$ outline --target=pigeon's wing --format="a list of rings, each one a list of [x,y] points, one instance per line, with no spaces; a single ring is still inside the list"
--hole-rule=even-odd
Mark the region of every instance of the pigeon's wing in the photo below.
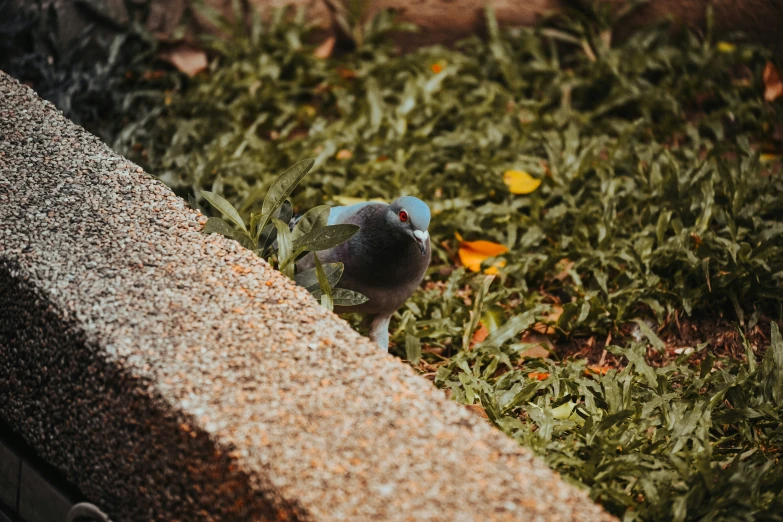
[[[331,225],[347,223],[357,213],[362,209],[368,206],[375,205],[384,205],[383,203],[368,201],[346,206],[337,206],[331,208],[327,224]]]

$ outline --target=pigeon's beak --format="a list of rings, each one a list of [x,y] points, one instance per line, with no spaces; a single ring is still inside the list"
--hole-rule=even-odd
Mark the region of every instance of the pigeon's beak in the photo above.
[[[428,231],[414,230],[413,232],[414,238],[419,247],[422,255],[426,255],[427,243],[429,239],[429,235]]]

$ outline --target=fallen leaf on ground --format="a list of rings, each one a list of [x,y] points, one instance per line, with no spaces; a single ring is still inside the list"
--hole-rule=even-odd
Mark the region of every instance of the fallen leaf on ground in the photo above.
[[[482,342],[486,339],[489,334],[489,331],[485,325],[480,323],[478,328],[474,332],[471,341],[471,346]]]
[[[563,312],[563,308],[557,305],[551,307],[551,312],[546,316],[542,317],[543,321],[547,323],[557,323],[559,319]],[[538,333],[550,335],[556,333],[553,327],[543,322],[538,322],[533,326],[533,330]]]
[[[539,344],[536,344],[527,348],[526,348],[519,353],[520,357],[543,358],[548,358],[551,352]]]
[[[547,336],[535,331],[529,331],[524,334],[521,339],[522,343],[531,345],[523,349],[519,354],[520,357],[547,358],[550,356],[554,346]]]
[[[528,194],[533,192],[541,185],[541,180],[534,178],[529,174],[527,172],[514,170],[509,170],[504,173],[503,180],[505,184],[509,187],[509,191],[513,194]]]
[[[731,53],[735,51],[736,49],[736,45],[728,42],[722,41],[721,41],[717,43],[716,47],[719,52],[726,53]]]
[[[764,71],[763,77],[765,88],[764,99],[768,102],[772,102],[774,101],[783,94],[783,84],[781,80],[779,72],[774,64],[770,61],[767,61]]]
[[[356,78],[356,72],[352,70],[343,68],[341,68],[337,70],[338,74],[344,79],[352,79]]]
[[[564,258],[558,263],[557,267],[559,271],[555,278],[557,280],[562,281],[570,276],[570,271],[576,263],[566,258]]]
[[[336,42],[336,38],[334,36],[330,36],[320,44],[318,48],[313,52],[313,56],[320,59],[325,59],[330,57],[333,51]]]
[[[474,414],[484,419],[489,419],[485,409],[482,406],[475,404],[471,405],[465,405],[465,408]]]
[[[463,265],[473,272],[479,272],[483,261],[506,253],[510,250],[504,245],[484,240],[472,241],[464,241],[462,237],[457,232],[456,237],[460,241],[459,250],[459,257]],[[496,261],[493,265],[484,270],[485,274],[496,274],[499,267],[505,266],[506,261],[501,259]]]
[[[171,63],[180,71],[191,77],[206,69],[208,64],[207,60],[207,56],[205,52],[186,44],[182,44],[161,53],[161,58]]]

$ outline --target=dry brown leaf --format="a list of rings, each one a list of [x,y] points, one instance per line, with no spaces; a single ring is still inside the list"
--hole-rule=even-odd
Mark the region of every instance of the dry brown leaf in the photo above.
[[[180,71],[192,77],[206,69],[208,64],[207,57],[205,52],[187,44],[180,44],[173,48],[161,53],[161,58],[171,63]]]
[[[336,40],[335,36],[330,36],[319,45],[317,49],[313,53],[314,57],[321,59],[326,59],[330,57],[332,53],[335,46]]]
[[[558,263],[557,268],[559,269],[559,273],[555,277],[556,280],[562,281],[570,276],[570,271],[575,263],[567,258],[564,258]]]
[[[768,61],[764,70],[763,77],[765,88],[764,99],[768,102],[772,102],[783,95],[783,83],[781,80],[779,72],[775,66],[771,61]]]
[[[551,313],[542,318],[548,323],[556,323],[559,319],[563,312],[563,308],[557,305],[553,305],[551,309]],[[555,333],[555,331],[553,327],[543,323],[536,323],[533,327],[534,331],[542,334],[551,335]]]
[[[482,406],[475,404],[471,405],[465,405],[465,408],[474,414],[484,419],[489,419],[489,418],[485,410]]]
[[[543,358],[548,358],[550,354],[549,350],[539,344],[534,345],[529,347],[520,352],[520,357]]]

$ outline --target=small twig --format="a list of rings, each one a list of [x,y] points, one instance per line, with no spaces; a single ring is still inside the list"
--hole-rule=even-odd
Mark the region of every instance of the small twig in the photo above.
[[[609,332],[606,339],[604,348],[603,348],[601,356],[598,365],[600,366],[604,366],[605,360],[607,353],[607,351],[606,346],[607,346],[611,343],[612,337],[611,332]]]

